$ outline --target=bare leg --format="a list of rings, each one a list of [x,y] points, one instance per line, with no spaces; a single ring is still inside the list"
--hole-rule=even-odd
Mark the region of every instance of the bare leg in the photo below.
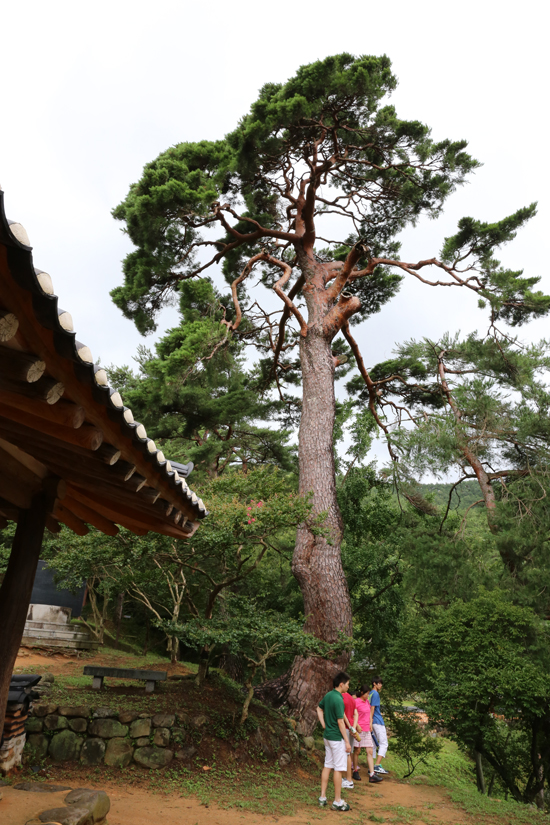
[[[380,765],[383,757],[379,755],[378,754],[376,761],[376,765]]]
[[[331,769],[326,767],[322,769],[321,782],[321,797],[326,798],[328,783]]]
[[[352,756],[350,752],[347,757],[347,770],[346,777],[348,781],[352,781]]]
[[[367,759],[369,771],[369,775],[372,775],[374,771],[373,756],[373,750],[370,746],[366,748],[367,755]]]
[[[359,756],[361,748],[355,747],[353,753],[353,769],[354,771],[358,769]]]
[[[334,770],[333,777],[335,793],[335,800],[334,798],[335,803],[341,803],[341,792],[342,776],[342,772]]]

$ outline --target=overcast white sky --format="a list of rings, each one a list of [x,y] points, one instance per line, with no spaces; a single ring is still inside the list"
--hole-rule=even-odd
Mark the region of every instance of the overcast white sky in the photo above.
[[[266,81],[285,81],[301,65],[341,51],[390,56],[400,86],[391,98],[400,116],[422,120],[432,126],[434,138],[468,139],[471,153],[485,164],[450,201],[443,217],[404,234],[402,257],[410,261],[438,254],[443,237],[453,232],[463,214],[486,220],[498,219],[537,199],[539,214],[501,257],[507,264],[541,276],[543,289],[550,292],[550,277],[542,260],[549,220],[548,107],[548,19],[540,0],[522,2],[398,0],[388,3],[362,1],[302,3],[219,2],[191,3],[185,0],[66,2],[20,2],[3,7],[0,17],[0,62],[3,87],[0,138],[0,183],[5,190],[7,215],[25,225],[34,249],[35,265],[51,274],[61,306],[72,313],[77,334],[104,363],[129,364],[141,337],[111,302],[108,292],[121,282],[121,260],[131,246],[109,213],[141,173],[142,166],[172,144],[187,140],[216,139],[233,129]],[[447,329],[467,331],[485,325],[474,295],[406,282],[399,296],[364,326],[358,336],[368,365],[389,356],[395,343],[409,337],[436,336]],[[545,336],[547,320],[534,323],[521,334],[531,340]],[[175,318],[169,311],[161,320],[161,331]]]

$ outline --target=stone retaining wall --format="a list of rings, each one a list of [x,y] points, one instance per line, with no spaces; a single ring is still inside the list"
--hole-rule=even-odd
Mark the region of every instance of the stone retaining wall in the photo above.
[[[48,756],[56,762],[77,761],[86,766],[104,764],[117,767],[124,767],[133,762],[149,768],[166,767],[174,758],[188,760],[196,753],[189,730],[207,725],[209,720],[205,715],[190,719],[186,713],[171,714],[161,713],[154,715],[122,711],[118,712],[106,707],[93,709],[86,706],[59,706],[51,704],[35,704],[26,723],[27,742],[25,748],[25,754],[38,760]]]

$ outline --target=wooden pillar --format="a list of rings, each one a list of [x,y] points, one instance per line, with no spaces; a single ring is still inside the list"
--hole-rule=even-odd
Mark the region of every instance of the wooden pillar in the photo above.
[[[22,638],[40,553],[47,514],[53,503],[49,493],[41,492],[32,497],[30,510],[21,510],[13,543],[7,570],[0,591],[0,734],[3,729],[10,682],[16,658]]]

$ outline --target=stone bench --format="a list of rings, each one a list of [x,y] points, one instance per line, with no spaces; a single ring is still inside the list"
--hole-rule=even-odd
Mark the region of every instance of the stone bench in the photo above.
[[[145,690],[146,694],[154,691],[155,683],[160,681],[164,681],[168,678],[166,671],[153,671],[125,668],[85,666],[83,670],[84,675],[88,675],[93,676],[92,688],[98,690],[103,687],[103,681],[105,677],[109,677],[125,679],[142,680],[146,681]]]

